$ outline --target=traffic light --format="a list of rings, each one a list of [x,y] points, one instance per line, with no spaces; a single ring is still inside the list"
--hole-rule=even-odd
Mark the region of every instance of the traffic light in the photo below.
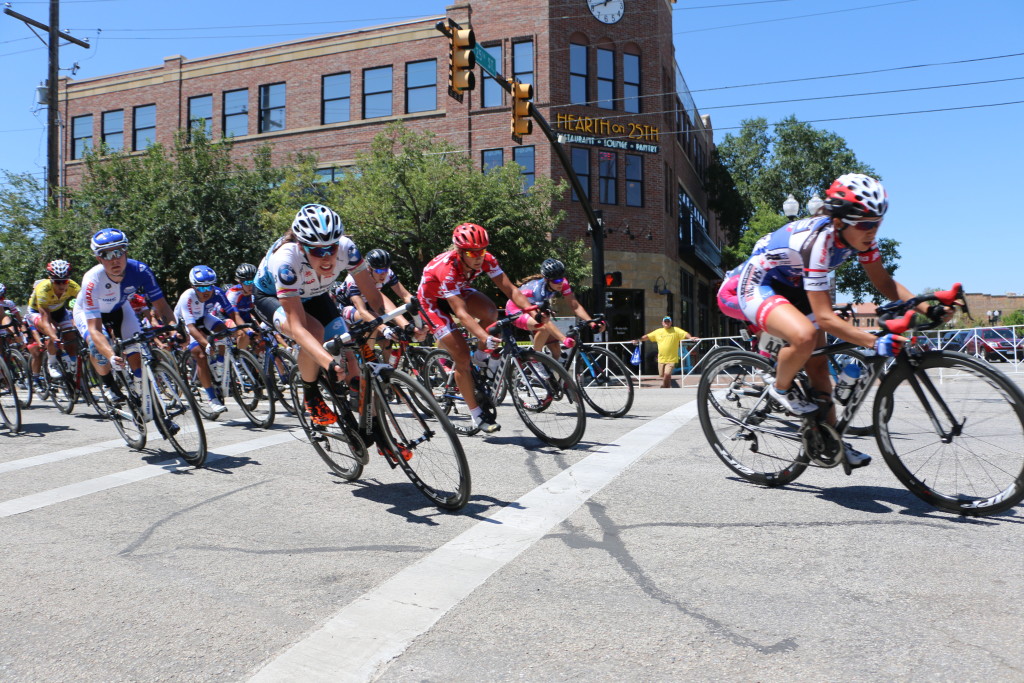
[[[606,287],[622,287],[622,273],[619,271],[613,271],[604,273],[604,281]]]
[[[533,96],[533,89],[531,84],[518,82],[510,79],[512,97],[511,124],[511,135],[516,142],[521,143],[521,136],[531,134],[533,125],[530,115],[531,100]]]
[[[449,19],[448,34],[450,44],[449,67],[449,84],[448,91],[449,95],[458,101],[462,103],[464,91],[473,90],[475,86],[475,75],[473,71],[476,65],[475,55],[472,49],[476,46],[475,35],[472,29],[463,29],[457,24]]]

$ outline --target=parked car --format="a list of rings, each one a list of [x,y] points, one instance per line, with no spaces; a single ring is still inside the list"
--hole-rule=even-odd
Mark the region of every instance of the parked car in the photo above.
[[[982,357],[991,362],[1006,361],[1016,361],[1024,357],[1024,338],[1015,337],[1014,330],[1008,327],[997,327],[995,328],[982,328],[945,332],[941,340],[941,347],[948,349]]]

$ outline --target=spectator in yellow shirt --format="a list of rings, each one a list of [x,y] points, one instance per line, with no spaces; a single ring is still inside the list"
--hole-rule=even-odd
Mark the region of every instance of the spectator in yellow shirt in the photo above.
[[[662,328],[653,331],[634,341],[634,344],[638,344],[642,341],[655,341],[658,345],[658,357],[659,375],[662,379],[662,388],[669,388],[672,384],[672,374],[675,367],[680,363],[679,346],[680,342],[687,339],[698,341],[683,329],[672,326],[672,320],[671,316],[665,316],[662,321]]]

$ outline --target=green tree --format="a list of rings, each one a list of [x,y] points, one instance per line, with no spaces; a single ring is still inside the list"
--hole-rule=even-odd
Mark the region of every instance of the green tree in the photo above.
[[[484,174],[475,169],[470,158],[433,134],[414,132],[398,122],[375,137],[369,152],[358,156],[356,164],[336,186],[324,192],[339,199],[336,208],[342,217],[348,232],[363,252],[379,247],[390,251],[398,273],[408,287],[417,284],[424,264],[450,246],[452,229],[462,222],[474,222],[486,227],[503,269],[514,280],[538,272],[541,261],[554,255],[565,262],[572,282],[585,283],[590,277],[582,243],[555,237],[550,238],[564,214],[550,208],[565,189],[540,176],[530,190],[524,192],[520,166],[508,164]],[[309,184],[308,173],[299,172],[291,186],[278,189],[286,194],[305,191]]]
[[[0,282],[6,285],[7,297],[21,304],[25,303],[35,280],[45,275],[46,251],[39,246],[44,236],[42,226],[45,204],[43,185],[33,175],[4,172],[4,180],[0,188],[0,250],[3,254],[0,264]],[[62,258],[59,253],[49,258]]]
[[[1008,326],[1019,326],[1024,325],[1024,310],[1019,309],[1003,315],[1001,318],[1001,324]]]
[[[719,168],[713,176],[712,200],[719,204],[733,223],[746,219],[738,228],[733,246],[725,249],[724,266],[730,269],[747,258],[754,244],[764,235],[784,225],[787,220],[781,213],[782,202],[791,192],[803,207],[815,193],[821,198],[834,179],[846,173],[862,173],[880,178],[874,169],[860,161],[841,136],[829,131],[819,130],[790,116],[771,126],[762,118],[744,120],[739,134],[727,134],[717,148]],[[862,302],[869,296],[876,301],[880,298],[858,264],[848,262],[837,270],[837,288],[851,296],[855,302]],[[897,241],[882,236],[879,243],[884,263],[891,273],[897,269],[900,256]]]

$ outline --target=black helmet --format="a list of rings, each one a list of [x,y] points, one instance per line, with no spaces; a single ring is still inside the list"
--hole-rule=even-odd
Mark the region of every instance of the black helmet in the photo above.
[[[565,265],[560,261],[553,258],[548,258],[541,264],[541,274],[548,279],[555,279],[564,277],[565,273]]]
[[[236,281],[246,281],[255,279],[257,268],[254,264],[244,263],[236,267],[235,276]]]
[[[378,269],[390,268],[391,264],[391,258],[389,253],[385,250],[378,248],[369,251],[366,255],[366,259],[371,268]]]

